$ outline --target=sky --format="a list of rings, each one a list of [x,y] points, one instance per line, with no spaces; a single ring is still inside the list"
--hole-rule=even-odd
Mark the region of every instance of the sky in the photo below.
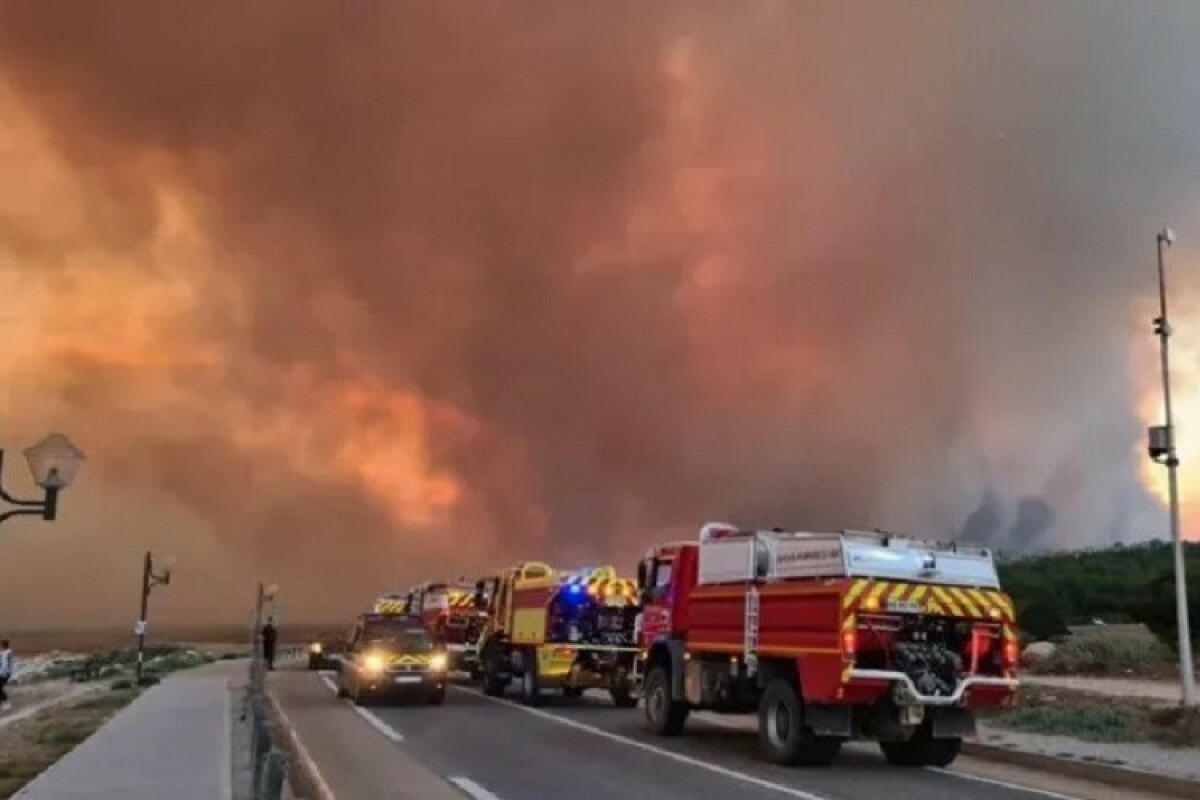
[[[50,431],[66,432],[89,456],[55,523],[9,521],[0,540],[0,628],[124,624],[136,618],[141,552],[177,558],[175,580],[154,596],[154,614],[166,622],[243,620],[258,579],[278,583],[284,619],[339,619],[419,580],[475,576],[528,557],[568,565],[613,563],[628,574],[647,544],[693,534],[705,520],[806,529],[876,527],[1021,551],[1099,546],[1167,535],[1161,471],[1144,456],[1145,426],[1159,419],[1154,232],[1172,224],[1180,242],[1168,253],[1185,527],[1200,537],[1200,473],[1188,469],[1200,446],[1200,292],[1200,49],[1200,7],[1161,1],[1150,14],[1121,2],[482,2],[204,2],[0,0],[0,341],[0,444],[15,452]],[[33,492],[17,458],[3,476],[11,491]]]

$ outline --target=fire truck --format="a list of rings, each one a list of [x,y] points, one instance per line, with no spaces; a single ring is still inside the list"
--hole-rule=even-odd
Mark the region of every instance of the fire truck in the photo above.
[[[758,713],[759,746],[767,760],[782,764],[829,765],[847,738],[876,739],[889,763],[906,766],[946,766],[958,756],[963,736],[973,733],[975,709],[1008,704],[1015,693],[1018,650],[1012,601],[1001,590],[989,550],[926,542],[886,533],[851,531],[824,533],[743,530],[725,523],[708,523],[696,539],[651,547],[637,569],[643,609],[639,624],[637,674],[649,727],[659,735],[679,735],[691,709]]]
[[[413,587],[408,591],[400,605],[402,612],[421,617],[426,624],[446,646],[451,660],[451,669],[471,673],[473,677],[481,677],[479,672],[477,644],[487,618],[486,610],[476,608],[474,588],[464,580],[454,584],[442,582],[426,582]]]
[[[544,689],[560,689],[565,697],[578,697],[587,689],[607,689],[617,707],[633,707],[637,701],[633,693],[633,666],[638,650],[635,640],[635,625],[638,612],[636,582],[618,577],[612,567],[559,572],[543,562],[524,562],[476,585],[476,602],[490,613],[480,644],[484,690],[489,695],[500,696],[514,678],[520,681],[521,700],[530,705],[540,704]]]

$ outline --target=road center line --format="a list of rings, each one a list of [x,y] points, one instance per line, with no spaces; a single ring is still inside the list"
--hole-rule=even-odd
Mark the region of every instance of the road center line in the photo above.
[[[500,800],[499,797],[471,779],[463,776],[454,776],[447,779],[468,795],[475,800]]]
[[[705,770],[722,776],[803,800],[830,800],[825,797],[756,777],[619,735],[608,731],[507,700],[486,695],[481,692],[463,687],[451,685],[456,690],[470,693],[496,703],[506,705],[531,715],[600,737],[664,757],[689,766]]]
[[[351,700],[346,700],[346,705],[380,733],[394,743],[404,742],[404,736],[373,713],[355,704]],[[322,674],[319,679],[336,695],[337,687],[334,681],[326,675]]]

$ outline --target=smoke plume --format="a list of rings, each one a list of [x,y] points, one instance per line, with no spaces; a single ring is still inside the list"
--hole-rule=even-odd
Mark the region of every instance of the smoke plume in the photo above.
[[[0,270],[0,329],[15,352],[0,369],[5,444],[63,427],[92,457],[54,528],[24,527],[4,568],[0,624],[42,624],[69,610],[88,622],[124,619],[140,550],[180,549],[179,582],[163,594],[164,614],[179,619],[241,614],[253,578],[277,580],[290,615],[329,618],[415,580],[483,571],[521,558],[616,563],[626,571],[648,541],[689,533],[707,519],[813,528],[867,526],[1035,546],[1081,546],[1155,535],[1163,517],[1141,474],[1140,437],[1154,374],[1145,316],[1156,227],[1191,210],[1200,162],[1200,53],[1191,41],[1200,13],[1192,4],[1158,4],[1153,15],[1119,3],[586,3],[121,2],[109,5],[0,0],[0,14]],[[68,587],[47,601],[21,600],[35,581]],[[1185,234],[1172,263],[1194,258]]]

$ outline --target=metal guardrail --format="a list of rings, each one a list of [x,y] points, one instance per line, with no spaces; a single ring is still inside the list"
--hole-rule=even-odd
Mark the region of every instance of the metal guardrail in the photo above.
[[[288,765],[288,757],[282,746],[273,740],[271,721],[266,695],[265,684],[266,669],[257,642],[249,668],[249,678],[243,703],[242,720],[249,718],[251,729],[251,744],[252,781],[250,796],[256,800],[281,800],[283,784]],[[279,653],[282,658],[294,657],[293,648],[289,648]]]

